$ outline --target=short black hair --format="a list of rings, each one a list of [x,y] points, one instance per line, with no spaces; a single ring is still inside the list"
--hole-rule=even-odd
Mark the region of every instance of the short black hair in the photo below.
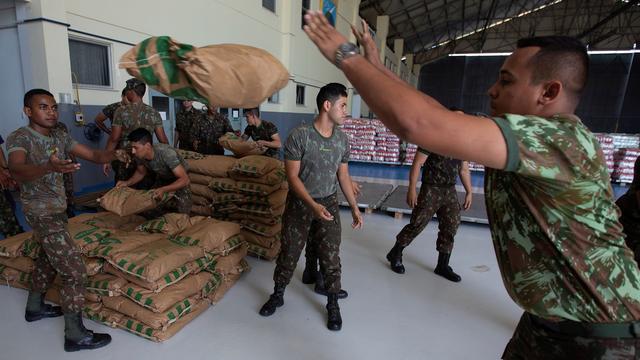
[[[247,113],[251,113],[255,116],[259,118],[260,116],[260,112],[259,108],[255,107],[256,108],[250,108],[244,109],[243,113],[246,118]]]
[[[463,112],[465,111],[461,108],[456,106],[453,106],[449,107],[449,110],[455,112],[457,111],[465,113]]]
[[[589,59],[586,47],[577,38],[566,36],[544,36],[540,37],[533,37],[520,39],[517,44],[517,48],[536,47],[540,47],[540,51],[533,56],[529,63],[533,70],[532,82],[535,84],[548,80],[559,80],[567,91],[574,99],[577,102],[587,83],[589,67]]]
[[[325,101],[329,100],[332,105],[341,97],[346,97],[348,96],[346,87],[344,85],[337,83],[329,83],[321,88],[316,98],[316,102],[319,113],[322,111],[322,107]]]
[[[143,82],[135,78],[130,78],[132,79],[127,80],[125,89],[134,91],[139,97],[143,97],[145,95],[146,91],[146,84]]]
[[[125,97],[127,93],[128,89],[126,87],[122,89],[121,93],[121,97]]]
[[[130,142],[138,142],[144,145],[148,143],[153,144],[153,139],[151,133],[147,130],[143,128],[138,128],[128,134],[127,140]]]
[[[54,96],[48,91],[44,89],[38,88],[34,89],[32,89],[25,93],[23,100],[23,103],[24,107],[30,107],[32,101],[35,96],[41,95],[45,95],[49,96],[53,98]]]

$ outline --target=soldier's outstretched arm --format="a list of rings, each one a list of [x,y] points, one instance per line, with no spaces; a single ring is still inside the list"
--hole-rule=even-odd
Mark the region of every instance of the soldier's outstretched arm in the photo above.
[[[507,156],[506,142],[497,124],[490,119],[456,113],[448,110],[434,99],[424,95],[407,84],[396,81],[381,71],[364,57],[358,55],[342,60],[340,68],[362,97],[383,122],[388,127],[401,138],[433,152],[459,159],[471,160],[492,168],[502,169],[506,166]],[[306,24],[304,30],[320,51],[330,62],[335,63],[335,54],[340,45],[347,42],[346,38],[328,23],[325,17],[321,13],[310,11],[305,16]]]
[[[101,129],[103,131],[108,134],[112,134],[110,129],[106,127],[105,122],[108,118],[101,110],[96,116],[94,120],[97,127]]]
[[[127,180],[122,181],[122,180],[117,182],[116,187],[129,187],[134,185],[138,183],[143,180],[147,172],[146,168],[142,165],[138,165],[133,175]]]
[[[41,165],[27,164],[27,152],[20,150],[9,153],[9,169],[10,173],[15,180],[19,182],[27,182],[36,180],[52,172],[66,173],[75,172],[80,168],[80,164],[74,163],[69,159],[62,160],[58,158],[56,153],[53,153],[50,157],[48,162]]]
[[[71,154],[83,159],[96,163],[101,164],[105,164],[117,159],[116,154],[116,150],[102,150],[94,149],[90,148],[85,145],[78,143],[76,143],[71,150]]]

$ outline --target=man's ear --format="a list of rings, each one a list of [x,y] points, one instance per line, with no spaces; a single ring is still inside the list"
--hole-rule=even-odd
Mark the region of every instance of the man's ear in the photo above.
[[[543,92],[541,95],[539,100],[540,104],[545,105],[549,104],[557,100],[563,90],[563,84],[559,81],[556,80],[545,83]]]
[[[30,107],[26,106],[23,107],[23,112],[24,112],[26,116],[30,118],[32,115],[32,109]]]
[[[325,112],[329,112],[332,106],[332,104],[329,100],[325,100],[323,103],[323,108]]]

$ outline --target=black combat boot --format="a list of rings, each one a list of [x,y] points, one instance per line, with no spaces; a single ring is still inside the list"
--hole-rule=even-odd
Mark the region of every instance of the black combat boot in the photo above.
[[[302,281],[305,284],[312,284],[316,282],[317,276],[319,274],[318,269],[318,263],[316,258],[306,258],[306,263],[305,268],[303,272]]]
[[[342,320],[338,303],[338,298],[337,294],[328,294],[328,301],[326,307],[328,313],[327,328],[333,331],[337,331],[341,330],[342,324]]]
[[[447,253],[439,252],[438,263],[434,271],[437,274],[453,282],[461,282],[461,277],[453,271],[451,267],[448,265],[451,253]]]
[[[45,294],[30,291],[28,297],[27,304],[25,312],[25,319],[27,322],[31,322],[39,320],[44,318],[57,317],[64,315],[60,306],[53,306],[49,304],[44,303]]]
[[[111,336],[108,334],[94,333],[84,327],[81,312],[73,313],[64,314],[65,322],[65,337],[64,350],[68,352],[73,352],[81,350],[94,349],[100,348],[108,345],[111,341]]]
[[[396,243],[386,256],[387,259],[390,263],[391,270],[399,274],[405,274],[405,269],[402,262],[402,252],[404,247],[400,245],[396,242]]]
[[[318,271],[316,276],[316,280],[314,290],[316,293],[321,295],[328,296],[328,293],[325,286],[324,279],[322,273]],[[348,294],[346,290],[341,289],[338,293],[338,299],[344,299],[348,297]]]
[[[284,305],[283,297],[285,289],[285,286],[275,284],[274,289],[274,293],[270,295],[270,296],[266,303],[262,307],[259,312],[261,316],[270,316],[275,313],[276,309]]]

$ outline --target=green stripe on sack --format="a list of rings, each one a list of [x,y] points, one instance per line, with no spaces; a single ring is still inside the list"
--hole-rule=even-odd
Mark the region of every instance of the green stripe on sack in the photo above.
[[[147,298],[144,303],[144,306],[148,307],[152,305],[153,304],[153,300],[151,298]]]
[[[158,54],[160,55],[165,73],[171,84],[179,83],[179,70],[176,65],[169,52],[170,46],[170,38],[167,36],[160,36],[156,38],[156,49]]]
[[[159,80],[155,75],[152,68],[150,67],[148,62],[146,53],[149,42],[154,38],[148,38],[141,42],[136,61],[136,65],[137,65],[144,82],[148,85],[159,85]]]

